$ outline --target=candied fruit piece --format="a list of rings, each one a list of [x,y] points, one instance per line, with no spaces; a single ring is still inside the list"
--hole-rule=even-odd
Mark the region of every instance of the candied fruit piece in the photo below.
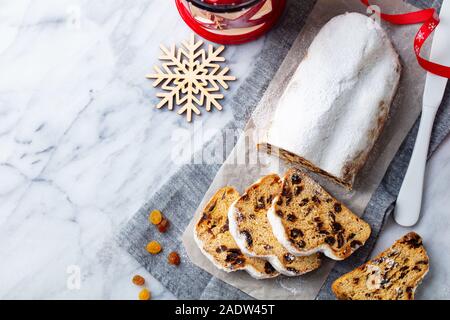
[[[145,284],[145,280],[142,276],[138,275],[136,275],[132,278],[132,281],[135,285],[139,286],[143,286]]]
[[[168,220],[164,218],[163,218],[161,222],[157,225],[159,232],[164,233],[166,232],[169,227],[170,224]]]
[[[163,219],[162,213],[158,210],[153,210],[150,214],[149,219],[152,224],[156,225],[160,224]]]
[[[169,264],[178,266],[180,263],[180,257],[178,253],[176,252],[171,252],[168,257],[168,260]]]
[[[143,289],[139,292],[139,300],[150,300],[151,296],[151,294],[149,290],[145,288]]]
[[[154,254],[158,254],[162,249],[161,245],[156,241],[152,241],[148,243],[146,248],[149,253]]]

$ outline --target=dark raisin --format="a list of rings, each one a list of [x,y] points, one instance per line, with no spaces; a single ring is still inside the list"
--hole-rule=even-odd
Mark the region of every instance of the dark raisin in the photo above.
[[[217,202],[217,200],[209,207],[208,211],[210,212],[214,210],[216,206]]]
[[[249,199],[249,195],[248,194],[244,194],[242,197],[243,202],[244,201],[248,201]]]
[[[265,206],[258,203],[258,204],[255,205],[254,210],[254,211],[258,211],[264,209],[265,207]]]
[[[240,233],[243,234],[245,236],[246,242],[248,247],[252,247],[253,245],[253,240],[251,235],[249,231],[245,230],[244,230]]]
[[[334,205],[334,209],[336,213],[338,213],[342,211],[342,207],[340,203],[335,203]]]
[[[302,207],[308,204],[309,200],[309,198],[306,198],[302,199],[302,200],[299,205],[301,207]]]
[[[315,195],[312,197],[312,201],[317,204],[320,204],[321,202],[319,198]]]
[[[283,217],[284,216],[282,211],[280,210],[276,210],[276,215],[280,217]]]
[[[201,222],[210,220],[211,218],[212,217],[208,214],[204,212],[201,218]]]
[[[349,241],[353,239],[356,235],[355,233],[351,233],[347,238],[347,241]]]
[[[245,263],[245,258],[241,257],[239,258],[237,258],[234,263],[234,264],[239,265],[241,265]]]
[[[421,270],[421,268],[417,266],[414,266],[412,269],[412,271],[416,271],[420,272]]]
[[[286,200],[286,206],[289,206],[292,201],[292,197],[287,197]]]
[[[287,216],[287,220],[291,222],[295,222],[297,219],[297,217],[293,214],[288,214]]]
[[[404,271],[408,270],[409,267],[408,266],[404,266],[400,268],[400,271]]]
[[[289,253],[286,253],[284,256],[284,260],[288,263],[290,263],[294,261],[295,260],[295,256]]]
[[[335,241],[336,243],[336,239],[334,237],[330,236],[326,237],[324,241],[326,241],[324,242],[331,246],[334,245]]]
[[[283,188],[282,192],[282,196],[286,197],[290,197],[291,195],[291,191],[288,185],[284,185]]]
[[[361,242],[357,240],[354,240],[350,242],[350,245],[352,249],[357,248],[362,246],[362,242]]]
[[[336,247],[341,248],[343,246],[345,241],[343,237],[342,233],[338,233],[337,236],[338,246]]]
[[[301,240],[296,243],[296,244],[298,248],[304,248],[306,245],[305,241]]]
[[[390,281],[390,279],[384,277],[381,281],[380,284],[381,288],[385,288],[389,285]]]
[[[336,217],[334,213],[330,212],[329,211],[329,215],[328,215],[330,220],[333,222],[335,222]]]
[[[415,264],[419,265],[423,264],[421,265],[427,265],[429,262],[426,260],[423,260],[419,261]]]
[[[293,174],[291,177],[291,180],[292,184],[295,184],[293,185],[301,183],[301,177],[297,174]]]
[[[326,201],[327,203],[331,203],[333,200],[331,198],[327,198]]]
[[[293,239],[300,237],[298,236],[303,237],[303,232],[299,229],[295,229],[297,228],[290,230],[290,234],[291,238],[295,238]]]
[[[260,197],[257,201],[257,203],[255,207],[255,210],[260,210],[265,208],[265,199],[264,197]]]
[[[334,232],[338,232],[342,230],[342,225],[340,223],[334,222],[332,224],[332,229]]]
[[[320,231],[319,229],[319,234],[325,235],[329,235],[329,232],[326,230],[321,229]]]
[[[264,271],[265,269],[266,274],[271,274],[275,273],[275,270],[272,265],[268,262],[266,262],[264,266]]]
[[[242,253],[240,249],[234,248],[232,248],[227,251],[230,253],[234,253],[238,255],[242,255]]]
[[[373,260],[373,263],[378,264],[380,264],[384,262],[385,260],[385,258],[384,257],[380,257],[380,258]],[[352,240],[352,243],[350,243],[350,246],[353,248],[352,244],[353,242]]]
[[[225,233],[225,232],[229,231],[229,221],[227,217],[225,224],[222,227],[220,231],[221,233]]]
[[[270,204],[271,204],[273,200],[273,196],[271,194],[267,199],[267,203]]]
[[[353,280],[353,284],[356,285],[359,283],[360,279],[358,278],[354,278]]]
[[[293,273],[297,274],[301,273],[296,269],[291,267],[286,268],[288,271]]]
[[[233,262],[240,256],[236,253],[232,252],[230,253],[228,253],[225,260],[227,262]]]
[[[413,295],[413,287],[407,287],[405,291],[406,291],[407,297],[407,298],[411,300]]]
[[[277,201],[277,203],[276,204],[280,206],[283,204],[283,199],[280,197]]]
[[[272,250],[273,248],[273,246],[266,244],[264,246],[265,251],[266,250]]]
[[[303,191],[303,187],[301,186],[295,186],[294,191],[295,196],[297,196]]]
[[[222,245],[216,248],[216,252],[219,253],[223,252],[227,250],[227,247],[224,245]]]
[[[308,208],[304,211],[304,215],[305,217],[309,215],[312,211],[312,208],[310,207]]]
[[[389,253],[388,256],[389,257],[391,258],[399,255],[401,253],[397,251],[393,251]]]
[[[412,248],[417,248],[421,246],[422,245],[422,241],[420,237],[416,234],[409,234],[406,238],[406,239],[403,243],[409,244],[408,245]]]

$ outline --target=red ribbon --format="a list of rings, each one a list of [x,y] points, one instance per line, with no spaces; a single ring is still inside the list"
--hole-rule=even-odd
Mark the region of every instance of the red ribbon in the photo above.
[[[431,8],[414,12],[399,14],[387,14],[376,12],[382,19],[391,23],[401,25],[414,24],[423,23],[423,24],[416,35],[414,41],[414,50],[419,64],[426,70],[437,75],[447,78],[450,78],[450,67],[438,64],[425,59],[420,56],[421,50],[423,45],[427,39],[436,28],[440,21],[435,9]],[[369,0],[361,0],[366,6],[371,7]]]

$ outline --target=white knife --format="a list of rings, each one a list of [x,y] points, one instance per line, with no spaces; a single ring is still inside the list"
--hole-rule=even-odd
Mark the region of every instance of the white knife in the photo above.
[[[400,225],[407,227],[415,225],[418,221],[421,209],[423,185],[427,157],[430,139],[434,121],[437,111],[442,101],[448,79],[429,73],[427,75],[423,99],[423,107],[419,130],[412,157],[395,206],[394,219]],[[432,47],[430,57],[431,61],[448,66],[450,63],[450,0],[444,0],[440,13],[440,23],[434,32]]]

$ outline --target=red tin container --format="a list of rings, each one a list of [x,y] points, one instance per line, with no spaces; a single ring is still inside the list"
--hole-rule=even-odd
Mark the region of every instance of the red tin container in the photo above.
[[[286,0],[175,0],[178,9],[182,18],[189,26],[193,30],[198,34],[208,40],[222,44],[238,44],[254,40],[269,30],[275,24],[282,14],[286,4]]]

